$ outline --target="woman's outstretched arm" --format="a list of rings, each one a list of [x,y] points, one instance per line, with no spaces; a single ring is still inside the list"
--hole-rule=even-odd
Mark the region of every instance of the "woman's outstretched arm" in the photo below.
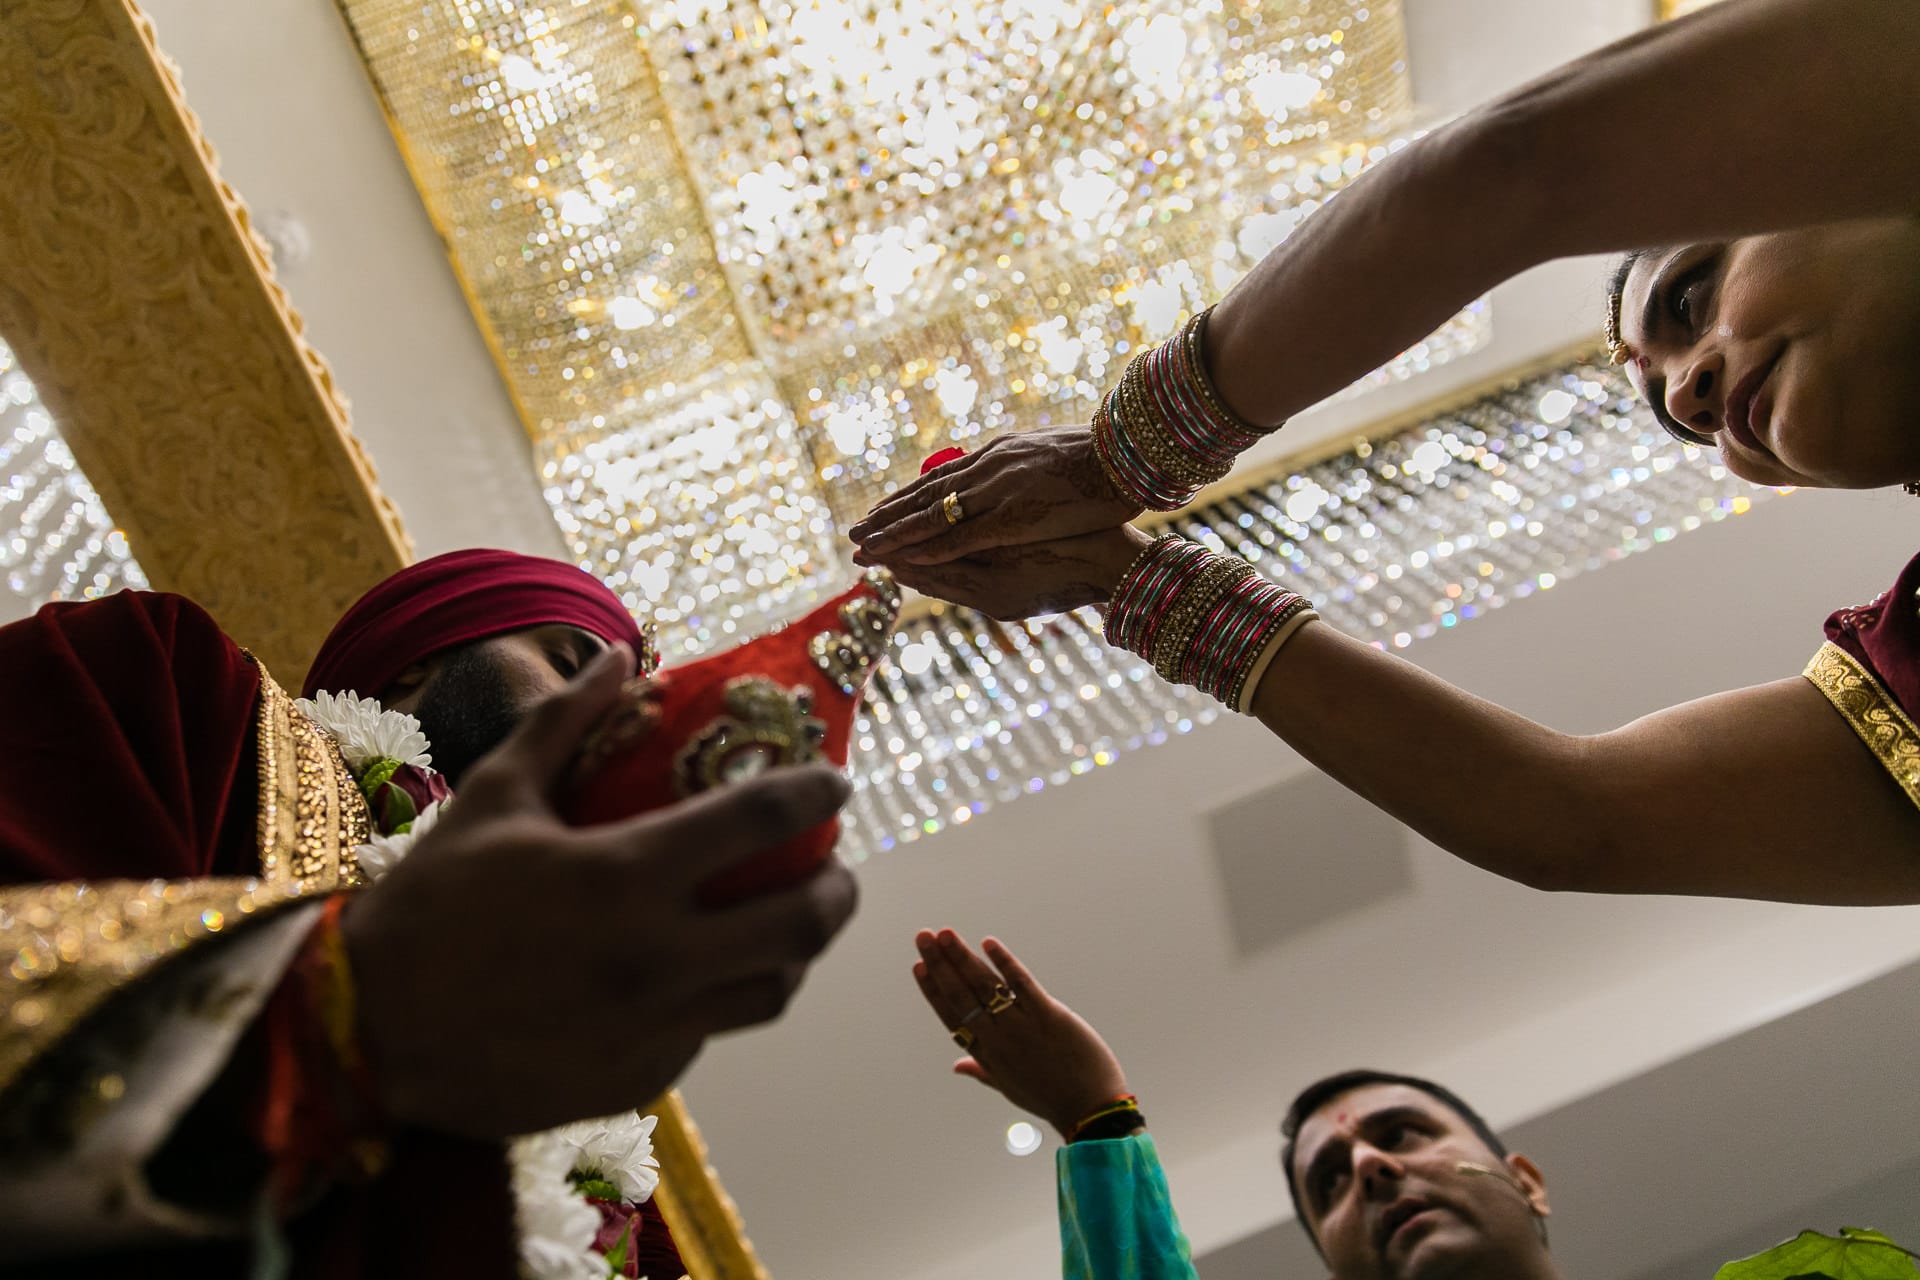
[[[1443,848],[1487,870],[1537,888],[1591,892],[1707,895],[1834,904],[1920,903],[1920,810],[1914,807],[1814,685],[1798,677],[1701,698],[1597,735],[1562,734],[1461,690],[1412,664],[1313,622],[1278,653],[1255,694],[1253,712],[1275,733],[1317,766]]]
[[[1902,0],[1729,0],[1688,18],[1650,29],[1567,65],[1438,130],[1374,169],[1309,219],[1226,295],[1206,327],[1206,358],[1216,387],[1231,409],[1268,429],[1351,383],[1427,335],[1464,304],[1525,269],[1566,255],[1704,240],[1850,218],[1920,211],[1920,8]],[[1012,433],[892,494],[850,532],[870,562],[935,564],[996,547],[1054,540],[1113,526],[1140,509],[1104,479],[1086,426]],[[967,518],[949,524],[938,503],[955,493]]]
[[[1287,639],[1261,675],[1248,710],[1310,762],[1447,851],[1503,877],[1542,889],[1616,893],[1689,894],[1837,904],[1920,903],[1920,812],[1814,684],[1798,676],[1671,707],[1604,734],[1561,733],[1464,691],[1410,663],[1316,620]],[[1003,618],[1105,603],[1150,538],[1124,528],[1039,546],[1005,548],[941,565],[902,567],[897,576],[907,586]]]
[[[1576,254],[1730,237],[1821,222],[1920,211],[1920,147],[1911,126],[1920,116],[1920,6],[1893,0],[1731,0],[1681,20],[1646,30],[1542,76],[1409,148],[1306,222],[1227,295],[1208,325],[1209,355],[1220,391],[1246,418],[1272,425],[1344,387],[1423,337],[1466,302],[1530,266]]]

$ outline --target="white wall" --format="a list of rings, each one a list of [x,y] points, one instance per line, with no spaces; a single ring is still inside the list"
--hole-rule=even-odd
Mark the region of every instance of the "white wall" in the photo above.
[[[328,359],[353,408],[353,428],[371,451],[383,488],[396,500],[422,556],[466,546],[498,546],[559,557],[566,551],[536,486],[525,435],[392,139],[342,19],[328,0],[248,0],[244,4],[198,0],[154,0],[143,4],[155,23],[158,45],[181,66],[186,95],[219,155],[223,175],[256,212],[288,211],[307,226],[312,260],[282,277],[316,347]]]

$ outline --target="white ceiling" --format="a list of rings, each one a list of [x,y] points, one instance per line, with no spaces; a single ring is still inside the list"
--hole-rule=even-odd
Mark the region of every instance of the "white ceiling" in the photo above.
[[[1319,1072],[1364,1063],[1438,1075],[1531,1145],[1566,1190],[1555,1237],[1583,1280],[1658,1280],[1710,1273],[1686,1255],[1743,1232],[1780,1235],[1800,1206],[1878,1178],[1912,1181],[1920,1136],[1894,1060],[1920,1000],[1920,910],[1854,912],[1741,903],[1539,895],[1492,879],[1405,835],[1409,887],[1243,956],[1235,951],[1205,815],[1296,776],[1305,766],[1248,722],[1209,728],[865,865],[863,912],[778,1027],[714,1044],[685,1087],[756,1244],[779,1280],[1021,1280],[1056,1275],[1050,1153],[1016,1160],[1000,1144],[1012,1111],[979,1087],[947,1077],[951,1046],[922,1007],[907,973],[916,926],[999,932],[1113,1039],[1151,1116],[1188,1229],[1201,1255],[1252,1240],[1206,1264],[1210,1278],[1310,1273],[1311,1260],[1267,1233],[1286,1217],[1273,1127],[1291,1092]],[[423,553],[482,543],[561,555],[510,406],[401,165],[341,24],[328,0],[153,0],[147,6],[235,186],[258,210],[290,210],[309,228],[313,258],[286,283],[356,407],[356,422]],[[1497,613],[1410,651],[1442,676],[1564,729],[1601,729],[1671,701],[1799,670],[1829,609],[1871,597],[1912,551],[1915,514],[1896,498],[1798,494]],[[1410,0],[1411,61],[1422,102],[1452,112],[1640,22],[1644,0]],[[1496,341],[1460,364],[1296,421],[1273,448],[1299,448],[1516,364],[1595,330],[1594,263],[1536,271],[1495,295]],[[1277,833],[1270,856],[1340,876],[1338,836],[1297,851]],[[1460,778],[1462,804],[1501,804],[1500,778]],[[1730,1052],[1742,1034],[1779,1035],[1787,1048]],[[1852,1052],[1877,1034],[1884,1060]],[[1285,878],[1268,878],[1282,915]]]

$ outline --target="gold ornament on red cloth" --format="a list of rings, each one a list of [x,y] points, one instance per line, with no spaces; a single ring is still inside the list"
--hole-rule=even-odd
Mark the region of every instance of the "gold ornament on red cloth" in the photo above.
[[[712,789],[748,780],[774,767],[826,760],[843,768],[847,764],[853,722],[866,681],[885,651],[898,614],[901,594],[890,576],[876,571],[799,621],[744,645],[631,682],[621,703],[591,736],[577,765],[564,812],[580,826],[621,820]],[[714,878],[701,888],[702,902],[720,906],[793,886],[808,878],[830,854],[840,830],[836,819]]]

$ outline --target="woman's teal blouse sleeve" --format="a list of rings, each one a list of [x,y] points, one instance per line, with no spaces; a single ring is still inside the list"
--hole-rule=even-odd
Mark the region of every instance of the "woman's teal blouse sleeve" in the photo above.
[[[1187,1240],[1181,1232],[1152,1137],[1144,1132],[1123,1139],[1066,1144],[1057,1154],[1058,1197],[1064,1280],[1197,1280]]]

